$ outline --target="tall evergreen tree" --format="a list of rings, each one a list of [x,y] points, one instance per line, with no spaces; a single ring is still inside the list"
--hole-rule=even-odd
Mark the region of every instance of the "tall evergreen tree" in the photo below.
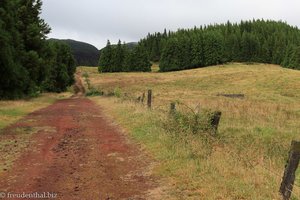
[[[101,51],[100,56],[99,62],[99,66],[98,68],[99,72],[112,72],[112,49],[110,41],[108,39],[106,47]]]
[[[286,67],[290,67],[290,63],[292,62],[292,57],[294,52],[296,48],[293,44],[288,44],[286,49],[285,52],[283,60],[281,64],[282,66]]]
[[[0,99],[10,98],[11,99],[34,95],[43,90],[52,91],[62,91],[74,81],[73,76],[75,70],[75,66],[73,66],[73,60],[69,57],[70,53],[69,49],[62,51],[56,48],[51,49],[46,40],[46,36],[50,30],[49,26],[40,17],[42,3],[41,0],[2,0],[0,4],[0,85]],[[61,79],[53,79],[50,77],[57,72],[61,72]],[[57,86],[63,82],[64,86],[58,88],[49,86],[55,82],[56,86]],[[64,62],[67,60],[58,60],[56,56],[60,56],[68,60],[68,63]]]
[[[146,72],[151,71],[151,64],[149,61],[147,52],[143,46],[139,45],[132,51],[128,52],[126,57],[124,61],[124,66],[126,70],[126,71],[131,72],[139,71]]]
[[[16,1],[6,0],[2,0],[0,6],[0,69],[0,99],[7,98],[19,98],[23,96],[26,89],[26,84],[29,78],[27,71],[21,64],[20,60],[18,59],[20,51],[21,45],[21,37],[17,29],[16,25],[18,21],[17,16],[16,9],[17,5]]]
[[[299,46],[295,48],[294,49],[290,59],[290,63],[289,63],[288,67],[292,69],[296,69],[300,70],[300,46]]]
[[[47,66],[49,70],[49,73],[46,79],[43,84],[44,89],[48,91],[57,92],[61,92],[66,90],[68,86],[74,83],[74,74],[76,69],[75,64],[75,60],[72,54],[71,53],[69,46],[63,43],[53,41],[48,43],[48,50],[47,55],[52,59],[48,61]]]
[[[115,49],[113,49],[113,53],[112,53],[113,55],[111,59],[112,67],[111,65],[112,69],[112,72],[119,72],[123,71],[124,55],[125,57],[124,49],[123,45],[122,45],[120,40],[119,40],[117,45]]]
[[[39,85],[40,85],[47,75],[47,69],[45,69],[45,63],[44,61],[48,58],[45,58],[45,52],[47,47],[46,42],[46,36],[50,31],[50,27],[40,17],[42,6],[41,0],[19,0],[18,19],[19,17],[18,29],[22,37],[23,43],[23,50],[21,55],[21,59],[22,65],[26,68],[29,73],[30,79],[30,86],[31,90],[36,88],[38,90]]]

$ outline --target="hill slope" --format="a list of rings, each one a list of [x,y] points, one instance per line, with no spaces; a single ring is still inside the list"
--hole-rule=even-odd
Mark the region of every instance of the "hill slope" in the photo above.
[[[75,59],[78,66],[96,66],[98,65],[99,55],[99,50],[94,46],[90,44],[83,42],[73,40],[69,39],[65,40],[53,39],[49,39],[52,40],[61,41],[69,45],[71,49]]]
[[[119,97],[124,101],[117,101],[111,98],[92,98],[102,106],[107,109],[106,113],[111,116],[135,138],[144,145],[155,157],[158,161],[158,165],[154,170],[162,176],[170,178],[172,187],[167,189],[179,199],[243,199],[251,200],[280,199],[278,192],[291,141],[300,139],[299,133],[300,127],[299,121],[300,113],[300,71],[282,68],[277,65],[257,64],[249,65],[236,63],[176,72],[158,73],[127,73],[99,74],[96,69],[80,68],[83,72],[87,72],[92,85],[108,94],[118,90]],[[202,134],[189,134],[178,129],[174,132],[166,131],[165,126],[178,128],[184,121],[177,126],[165,120],[168,116],[170,104],[172,102],[182,102],[176,105],[176,109],[180,112],[185,109],[191,113],[185,106],[198,110],[200,104],[200,111],[204,109],[220,110],[222,114],[217,137],[206,137]],[[146,107],[135,103],[137,98],[149,89],[153,89],[153,108],[150,112]],[[230,98],[219,94],[244,94],[244,98]],[[293,192],[295,197],[300,196],[300,186],[295,186]],[[300,170],[297,171],[296,185],[300,185]],[[132,97],[134,103],[125,100]]]

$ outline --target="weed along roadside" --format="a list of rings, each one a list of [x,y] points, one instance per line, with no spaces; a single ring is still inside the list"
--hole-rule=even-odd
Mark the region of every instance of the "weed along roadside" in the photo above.
[[[97,74],[86,68],[80,68],[81,71],[88,73],[91,85],[104,94],[100,96],[94,96],[88,97],[94,101],[104,110],[105,114],[118,123],[132,139],[142,145],[142,148],[151,154],[157,162],[153,168],[153,173],[163,178],[164,191],[176,199],[257,199],[261,200],[270,199],[282,199],[279,189],[282,181],[282,176],[291,140],[300,140],[296,133],[299,129],[297,111],[300,107],[297,96],[283,97],[277,98],[277,91],[287,87],[284,82],[282,86],[267,84],[265,76],[272,76],[280,80],[286,77],[292,77],[295,72],[279,69],[275,66],[257,65],[246,69],[243,65],[237,64],[224,66],[158,74],[154,73],[116,73],[113,78],[108,74]],[[295,173],[295,183],[291,195],[291,199],[296,199],[300,194],[300,182],[299,169]],[[225,83],[208,86],[207,81],[218,83],[238,72],[237,80],[231,80],[233,88],[229,89],[225,87]],[[151,88],[152,98],[151,109],[148,109],[148,92]],[[255,85],[251,88],[245,86],[255,80]],[[269,68],[274,69],[269,73],[265,72]],[[298,79],[298,74],[291,81]],[[205,88],[202,84],[210,87]]]

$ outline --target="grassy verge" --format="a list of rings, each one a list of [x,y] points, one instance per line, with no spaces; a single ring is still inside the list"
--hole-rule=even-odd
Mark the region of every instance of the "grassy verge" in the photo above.
[[[55,94],[46,93],[48,94],[43,94],[39,97],[30,99],[31,100],[24,100],[4,101],[0,101],[0,130],[9,125],[14,123],[23,117],[30,113],[50,105],[59,99],[68,97],[72,94],[69,93]]]
[[[53,104],[56,100],[69,97],[71,93],[54,94],[46,93],[48,94],[43,94],[39,97],[28,100],[2,101],[0,101],[0,164],[0,174],[5,171],[10,170],[10,169],[15,161],[21,154],[26,148],[30,147],[34,142],[31,138],[33,134],[37,133],[39,130],[50,131],[56,131],[51,129],[53,127],[31,127],[17,128],[14,135],[9,135],[1,134],[4,128],[16,122],[28,114],[35,111]]]

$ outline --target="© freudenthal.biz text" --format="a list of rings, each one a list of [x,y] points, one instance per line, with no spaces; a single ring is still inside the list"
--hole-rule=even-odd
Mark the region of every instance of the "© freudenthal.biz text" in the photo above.
[[[8,199],[11,198],[28,199],[53,199],[57,198],[57,193],[51,192],[40,192],[28,193],[22,192],[24,193],[19,193],[7,192],[5,195],[5,197],[3,196],[1,196]]]

